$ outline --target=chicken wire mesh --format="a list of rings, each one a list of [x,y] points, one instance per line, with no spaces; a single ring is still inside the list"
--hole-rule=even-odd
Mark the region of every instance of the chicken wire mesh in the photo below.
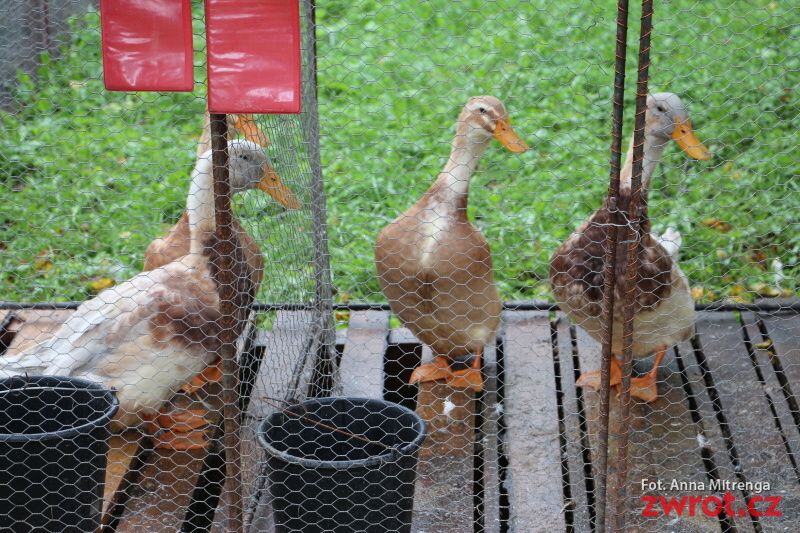
[[[599,396],[590,385],[600,367],[603,237],[591,224],[573,233],[604,205],[609,185],[609,135],[614,72],[616,2],[437,2],[304,2],[304,113],[299,116],[256,116],[272,166],[303,205],[295,210],[255,191],[234,196],[235,214],[264,257],[263,280],[239,344],[243,380],[242,479],[248,529],[270,531],[274,526],[268,470],[255,434],[262,419],[296,401],[333,394],[389,400],[416,411],[427,423],[428,436],[418,454],[412,531],[597,531]],[[643,181],[649,183],[638,283],[646,301],[634,316],[634,356],[649,356],[665,348],[654,386],[646,382],[651,360],[634,364],[644,398],[631,407],[626,531],[796,531],[798,489],[798,304],[797,125],[798,11],[796,2],[675,2],[657,2],[651,38],[650,95]],[[112,93],[102,90],[98,12],[84,2],[31,0],[2,6],[3,112],[0,259],[3,265],[3,369],[10,370],[19,353],[73,317],[73,303],[112,294],[141,271],[144,249],[181,219],[203,125],[205,84],[190,93]],[[109,530],[224,530],[225,507],[214,515],[222,462],[216,429],[205,430],[210,448],[139,452],[139,431],[133,428],[111,439],[104,507]],[[639,6],[631,6],[622,157],[632,132]],[[165,410],[219,411],[221,387],[213,383],[170,399]],[[614,514],[619,413],[612,388],[609,428],[609,516]],[[203,6],[195,4],[195,49],[203,52]],[[205,79],[204,53],[196,54],[196,79]],[[299,516],[305,531],[320,531],[309,514]],[[377,494],[387,488],[377,483],[362,490]]]

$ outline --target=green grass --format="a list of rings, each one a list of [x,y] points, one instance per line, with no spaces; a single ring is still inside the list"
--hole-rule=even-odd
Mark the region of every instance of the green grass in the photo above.
[[[608,183],[609,117],[613,73],[615,2],[604,2],[413,1],[347,3],[329,0],[318,2],[319,87],[322,155],[326,185],[334,284],[340,299],[382,301],[372,262],[372,244],[381,228],[414,202],[434,180],[448,154],[456,115],[471,94],[492,94],[504,101],[517,131],[532,148],[526,154],[511,154],[494,142],[473,181],[469,212],[492,244],[497,281],[505,299],[548,298],[547,264],[552,251],[600,204]],[[143,248],[182,212],[203,104],[203,86],[193,94],[108,93],[102,89],[96,13],[79,20],[71,43],[56,59],[45,63],[36,82],[22,76],[18,93],[23,109],[0,117],[0,277],[3,300],[81,300],[92,292],[91,282],[106,278],[119,282],[139,271]],[[769,265],[777,258],[785,265],[782,289],[800,291],[800,161],[795,154],[799,140],[800,27],[788,24],[800,11],[794,2],[675,2],[656,4],[650,89],[676,91],[688,106],[698,135],[715,155],[709,162],[690,161],[671,146],[653,182],[649,209],[656,232],[673,226],[683,233],[682,263],[693,284],[704,288],[706,300],[735,295],[747,299],[776,284]],[[631,12],[626,118],[632,117],[638,11]],[[296,293],[279,286],[281,277],[261,297],[296,298]],[[301,223],[273,207],[267,213],[288,223]],[[202,55],[197,55],[198,78],[202,77]],[[251,217],[252,228],[263,227],[258,217]],[[727,226],[707,227],[712,220],[726,222]]]

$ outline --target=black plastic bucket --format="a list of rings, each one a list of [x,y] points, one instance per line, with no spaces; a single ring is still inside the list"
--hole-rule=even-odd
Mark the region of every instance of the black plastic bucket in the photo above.
[[[96,383],[82,379],[56,376],[34,376],[27,378],[0,379],[0,531],[27,532],[92,532],[99,526],[103,495],[109,436],[108,423],[118,410],[118,400],[113,392]]]
[[[277,533],[290,532],[384,533],[410,532],[418,451],[426,435],[425,423],[416,413],[399,405],[381,400],[358,398],[337,397],[305,401],[288,409],[293,412],[372,442],[366,442],[283,412],[274,413],[262,422],[258,435],[260,444],[267,452],[268,480],[276,529]]]

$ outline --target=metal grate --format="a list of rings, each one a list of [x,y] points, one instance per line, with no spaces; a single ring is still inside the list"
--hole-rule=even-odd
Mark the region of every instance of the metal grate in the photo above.
[[[649,39],[649,94],[676,93],[651,102],[651,113],[688,120],[711,159],[696,161],[666,139],[656,167],[645,163],[646,204],[654,254],[640,254],[638,269],[617,269],[617,288],[635,271],[640,293],[654,301],[673,291],[686,295],[683,309],[697,308],[684,334],[669,340],[656,380],[657,400],[633,402],[625,423],[612,386],[608,419],[608,477],[603,462],[601,403],[597,390],[576,385],[582,374],[600,370],[604,237],[562,247],[608,195],[615,56],[628,49],[620,142],[622,164],[634,129],[640,2],[628,5],[630,30],[617,48],[617,2],[399,1],[325,2],[302,1],[303,114],[253,117],[270,142],[262,151],[303,205],[294,210],[255,190],[233,195],[234,214],[264,255],[264,279],[237,326],[242,425],[241,468],[245,531],[274,531],[284,497],[269,480],[275,468],[257,437],[261,422],[312,397],[343,396],[391,401],[418,413],[429,433],[418,452],[411,532],[795,531],[800,494],[799,317],[798,130],[799,7],[793,2],[657,1]],[[193,2],[196,90],[191,93],[113,93],[103,90],[98,10],[81,0],[29,0],[0,6],[0,109],[0,376],[49,370],[24,353],[47,356],[32,346],[75,329],[88,301],[100,309],[86,317],[108,327],[90,340],[101,345],[120,324],[115,311],[148,293],[143,284],[102,307],[141,272],[145,248],[181,219],[203,127],[206,89],[202,4]],[[212,423],[202,429],[207,447],[178,451],[154,446],[137,417],[110,438],[102,518],[105,531],[223,531],[230,525],[221,419],[223,387],[212,383],[190,393],[165,394],[164,412],[198,409]],[[438,356],[455,357],[456,377],[409,384],[415,370]],[[654,316],[634,307],[634,332],[660,334],[674,326],[680,309]],[[675,260],[687,278],[687,286],[649,267]],[[100,377],[65,359],[62,373]],[[634,359],[634,378],[651,371],[650,359]],[[380,444],[353,420],[348,432]],[[325,530],[308,513],[303,531]],[[652,137],[644,136],[645,159],[652,158]],[[116,386],[146,389],[152,380]],[[376,532],[395,528],[372,518]],[[380,485],[364,486],[364,494],[379,495]],[[633,355],[653,355],[655,343]],[[620,442],[628,463],[617,463]],[[153,350],[137,341],[140,356]]]

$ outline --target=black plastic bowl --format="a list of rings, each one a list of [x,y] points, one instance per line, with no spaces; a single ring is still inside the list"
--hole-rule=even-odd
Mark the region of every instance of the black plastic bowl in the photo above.
[[[119,404],[114,392],[85,379],[56,376],[32,376],[28,378],[10,378],[0,380],[0,530],[18,533],[33,531],[64,532],[86,532],[98,529],[102,505],[109,437],[108,424],[117,411]]]
[[[261,423],[258,434],[259,443],[267,453],[268,477],[276,532],[375,532],[410,532],[418,451],[426,435],[425,422],[411,410],[387,401],[362,398],[335,397],[311,400],[289,407],[290,411],[367,440],[361,440],[282,412],[274,413]]]

